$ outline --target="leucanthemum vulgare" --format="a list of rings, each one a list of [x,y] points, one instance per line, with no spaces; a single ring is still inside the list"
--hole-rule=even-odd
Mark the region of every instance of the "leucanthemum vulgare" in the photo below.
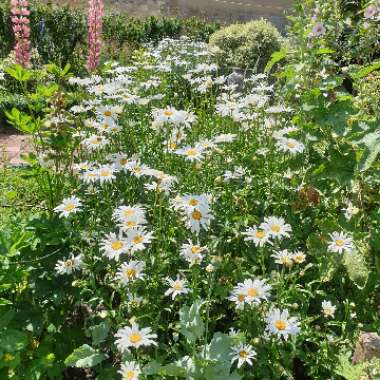
[[[141,329],[137,323],[132,323],[131,326],[127,326],[119,329],[115,335],[116,339],[115,343],[118,348],[120,352],[128,352],[131,347],[138,349],[138,348],[143,347],[148,347],[152,345],[157,345],[156,341],[157,335],[153,333],[151,327],[142,328]]]
[[[54,209],[55,212],[59,214],[60,217],[67,217],[71,215],[72,214],[76,213],[81,210],[82,204],[79,198],[75,196],[74,196],[67,198],[63,199],[62,203],[56,207]]]

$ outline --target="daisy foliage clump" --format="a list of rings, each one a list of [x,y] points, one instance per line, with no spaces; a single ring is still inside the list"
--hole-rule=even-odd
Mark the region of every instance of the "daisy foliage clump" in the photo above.
[[[87,376],[102,379],[277,379],[304,378],[340,380],[335,370],[341,350],[351,350],[360,331],[379,328],[376,318],[379,290],[372,250],[378,250],[378,180],[370,174],[369,161],[377,155],[366,151],[378,141],[374,130],[371,139],[360,135],[371,128],[370,117],[359,117],[349,104],[355,94],[344,94],[342,72],[346,79],[362,76],[335,69],[334,56],[325,45],[336,24],[326,22],[327,10],[321,2],[298,26],[304,42],[302,54],[293,61],[293,51],[286,56],[285,68],[276,79],[267,72],[226,73],[217,66],[206,44],[184,37],[148,43],[124,64],[109,61],[97,73],[98,56],[90,57],[94,63],[86,77],[60,78],[60,91],[36,111],[36,157],[30,156],[31,169],[46,194],[40,212],[11,245],[7,243],[0,230],[0,248],[7,247],[2,268],[10,268],[19,256],[20,265],[12,278],[0,272],[2,293],[14,285],[10,299],[0,298],[4,314],[0,315],[1,329],[11,328],[0,340],[0,372],[26,360],[20,350],[38,359],[38,368],[45,366],[54,379],[53,367],[83,367]],[[368,28],[375,28],[378,4],[372,3],[359,15]],[[22,298],[21,307],[31,299],[33,308],[18,331],[14,326],[19,317],[19,307],[12,308]]]

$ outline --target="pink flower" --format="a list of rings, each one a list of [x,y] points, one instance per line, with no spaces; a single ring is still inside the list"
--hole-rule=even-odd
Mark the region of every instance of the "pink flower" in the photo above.
[[[366,9],[364,13],[364,17],[367,19],[373,19],[376,14],[378,10],[376,6],[374,5],[369,5]]]
[[[88,54],[86,66],[87,70],[91,71],[95,70],[99,63],[102,43],[101,41],[102,27],[102,21],[104,6],[102,0],[89,0],[88,23]]]
[[[323,24],[322,22],[317,22],[314,26],[312,30],[312,36],[317,37],[325,34],[326,33],[326,29]]]
[[[11,15],[12,29],[14,34],[15,42],[14,50],[17,63],[26,68],[29,65],[31,57],[30,50],[30,35],[29,18],[30,12],[28,8],[29,4],[27,0],[11,0]]]

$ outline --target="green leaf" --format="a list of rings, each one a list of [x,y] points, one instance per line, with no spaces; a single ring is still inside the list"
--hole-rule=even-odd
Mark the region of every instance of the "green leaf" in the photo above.
[[[280,51],[274,52],[271,56],[271,58],[267,64],[264,70],[265,74],[266,73],[270,72],[274,65],[276,64],[285,58],[287,54],[287,50],[285,49],[281,49]]]
[[[185,305],[181,308],[179,312],[180,320],[180,328],[181,332],[189,341],[194,342],[202,336],[204,331],[204,324],[202,319],[200,315],[200,311],[203,301],[197,299],[191,307]]]
[[[18,64],[14,64],[14,65],[9,66],[4,69],[9,75],[18,81],[23,82],[28,80],[31,78],[32,74],[29,70],[23,68],[22,66]]]
[[[359,79],[363,78],[367,76],[372,72],[376,70],[380,69],[380,61],[376,61],[378,62],[373,62],[372,64],[365,66],[364,66],[358,70],[350,73],[350,76],[354,79]]]
[[[344,254],[343,261],[350,279],[359,289],[363,289],[368,281],[369,274],[369,270],[367,266],[366,261],[363,254],[358,250],[354,250],[353,252]]]
[[[28,342],[28,335],[23,332],[13,329],[7,329],[1,332],[0,333],[0,351],[13,352],[11,353],[22,350],[27,344]]]
[[[97,345],[102,342],[107,338],[108,333],[110,329],[110,326],[108,322],[103,322],[98,325],[90,327],[89,329],[92,339],[93,345]]]
[[[106,358],[103,354],[98,352],[90,346],[85,344],[72,351],[74,352],[68,356],[65,360],[65,365],[68,366],[82,368],[90,368],[95,366],[102,362]]]
[[[358,166],[360,171],[365,171],[369,169],[373,164],[376,160],[378,155],[380,152],[380,131],[375,131],[367,134],[360,140],[354,142],[360,145],[363,145],[364,149],[363,153],[360,157]]]
[[[232,339],[228,335],[218,332],[214,334],[214,335],[210,343],[207,348],[206,353],[206,359],[210,360],[214,360],[220,362],[226,362],[230,363],[230,359],[231,359],[230,355],[232,343]]]
[[[10,305],[13,304],[10,300],[4,298],[0,298],[0,306]]]

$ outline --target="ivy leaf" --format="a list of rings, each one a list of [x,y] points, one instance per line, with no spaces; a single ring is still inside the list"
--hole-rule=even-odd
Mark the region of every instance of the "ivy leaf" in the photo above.
[[[65,360],[65,365],[69,367],[90,368],[95,366],[102,362],[106,358],[103,354],[98,352],[90,346],[86,344],[84,344],[73,351]]]
[[[180,320],[180,326],[181,332],[189,341],[194,342],[202,336],[204,331],[204,324],[200,315],[200,311],[203,301],[197,299],[191,307],[185,305],[181,308],[179,312]]]

